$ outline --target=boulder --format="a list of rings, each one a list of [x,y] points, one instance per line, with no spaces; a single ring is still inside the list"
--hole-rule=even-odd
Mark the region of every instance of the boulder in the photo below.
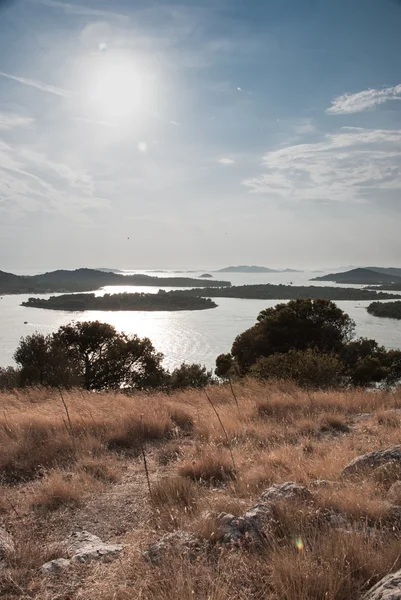
[[[401,569],[396,572],[386,576],[380,581],[370,590],[363,596],[363,600],[401,600]]]
[[[240,518],[228,513],[220,513],[216,519],[216,523],[219,529],[219,542],[225,545],[229,545],[233,547],[256,546],[260,546],[266,543],[266,536],[259,526],[260,524],[259,520],[245,515]]]
[[[351,475],[358,474],[376,469],[386,463],[393,462],[401,463],[401,446],[394,446],[387,449],[371,452],[360,456],[351,461],[343,470],[341,473],[341,477],[346,477]]]

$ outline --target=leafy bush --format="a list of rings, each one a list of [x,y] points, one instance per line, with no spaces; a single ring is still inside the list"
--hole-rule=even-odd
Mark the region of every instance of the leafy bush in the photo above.
[[[173,370],[171,374],[168,378],[168,387],[174,390],[188,388],[201,388],[205,387],[213,382],[213,376],[211,371],[207,371],[205,366],[202,367],[200,364],[190,364],[182,363],[180,367]]]
[[[299,385],[307,387],[328,388],[338,386],[342,381],[342,373],[344,368],[340,360],[334,355],[324,354],[312,349],[308,349],[304,351],[292,350],[286,353],[277,353],[271,356],[260,358],[253,366],[250,371],[251,375],[264,379],[270,378],[292,380]]]

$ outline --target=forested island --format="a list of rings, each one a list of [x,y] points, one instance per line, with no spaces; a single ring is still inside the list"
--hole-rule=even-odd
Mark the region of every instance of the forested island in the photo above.
[[[147,286],[170,287],[223,287],[232,285],[227,281],[208,280],[182,277],[167,277],[163,278],[141,274],[129,275],[101,271],[94,269],[81,268],[76,270],[59,270],[33,276],[21,276],[0,271],[0,294],[31,294],[80,292],[95,291],[106,286]]]
[[[401,294],[389,294],[366,289],[345,288],[341,288],[321,286],[294,286],[267,284],[255,285],[233,286],[229,288],[221,288],[204,290],[200,289],[182,290],[172,292],[177,295],[209,297],[253,299],[270,300],[288,300],[300,298],[323,299],[335,301],[342,301],[353,300],[357,301],[385,299],[396,299],[401,298]]]
[[[194,296],[188,296],[178,295],[174,292],[166,292],[160,289],[157,294],[131,293],[106,294],[102,296],[97,296],[93,293],[85,294],[68,294],[57,296],[52,296],[48,299],[36,298],[31,298],[21,304],[23,307],[70,311],[182,311],[203,310],[217,307],[217,304],[209,298]]]
[[[346,283],[347,284],[376,285],[388,283],[390,284],[399,282],[401,285],[401,277],[393,273],[388,273],[384,268],[381,272],[366,268],[356,268],[345,272],[328,274],[314,278],[312,281],[328,281],[342,284]]]
[[[401,320],[401,302],[399,301],[397,302],[384,302],[386,303],[378,302],[374,302],[367,307],[367,311],[371,314],[377,317],[381,317],[397,319]]]

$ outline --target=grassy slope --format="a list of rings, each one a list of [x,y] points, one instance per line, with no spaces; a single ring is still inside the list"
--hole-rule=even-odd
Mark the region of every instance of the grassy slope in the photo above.
[[[357,597],[387,572],[400,567],[400,526],[385,528],[389,506],[385,499],[392,478],[368,478],[357,481],[338,481],[341,470],[351,459],[362,453],[399,443],[401,388],[396,393],[336,392],[303,392],[290,383],[260,384],[254,381],[235,386],[239,410],[228,387],[210,388],[209,392],[229,436],[237,473],[236,481],[228,478],[222,485],[207,482],[223,465],[228,473],[232,465],[225,435],[203,392],[189,391],[170,396],[152,395],[91,394],[80,391],[63,394],[71,416],[72,436],[59,393],[37,389],[0,395],[0,469],[4,479],[0,489],[0,525],[6,525],[15,537],[16,551],[7,556],[10,568],[0,569],[0,596],[6,600],[21,598],[66,600],[73,597],[97,600],[174,600],[178,599],[243,600],[343,600]],[[338,484],[317,490],[313,507],[299,507],[283,510],[277,507],[279,520],[274,547],[265,553],[207,550],[193,563],[175,553],[156,567],[144,562],[141,553],[150,541],[179,528],[203,535],[209,541],[214,539],[213,515],[223,511],[241,515],[272,482],[296,481],[311,486],[315,479],[334,480]],[[37,567],[61,553],[54,546],[74,530],[84,528],[107,540],[127,544],[121,558],[110,563],[79,564],[56,578],[43,577]],[[323,531],[310,515],[327,508],[338,509],[355,524],[353,532]],[[154,497],[150,502],[138,442],[142,431]],[[295,547],[294,538],[301,534],[306,546],[302,552]],[[191,480],[194,473],[202,473],[203,483]],[[351,431],[342,433],[346,423]]]

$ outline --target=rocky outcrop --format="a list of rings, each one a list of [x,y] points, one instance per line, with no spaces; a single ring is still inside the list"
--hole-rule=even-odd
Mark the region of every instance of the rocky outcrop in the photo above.
[[[401,600],[401,570],[397,571],[397,572],[390,574],[385,577],[374,586],[368,593],[363,596],[363,600]]]
[[[104,543],[98,536],[94,535],[84,530],[75,532],[61,545],[65,547],[69,559],[61,558],[50,561],[42,566],[41,571],[48,574],[58,572],[65,569],[72,563],[77,562],[84,563],[95,560],[104,559],[110,560],[118,555],[123,550],[123,545],[119,544],[114,544]]]
[[[388,491],[387,496],[387,500],[392,503],[398,506],[401,504],[401,481],[396,481],[396,482],[392,484],[392,485]]]
[[[387,449],[372,452],[359,456],[349,463],[343,470],[340,477],[345,477],[363,473],[373,470],[389,462],[396,462],[401,464],[401,446],[394,446]]]

